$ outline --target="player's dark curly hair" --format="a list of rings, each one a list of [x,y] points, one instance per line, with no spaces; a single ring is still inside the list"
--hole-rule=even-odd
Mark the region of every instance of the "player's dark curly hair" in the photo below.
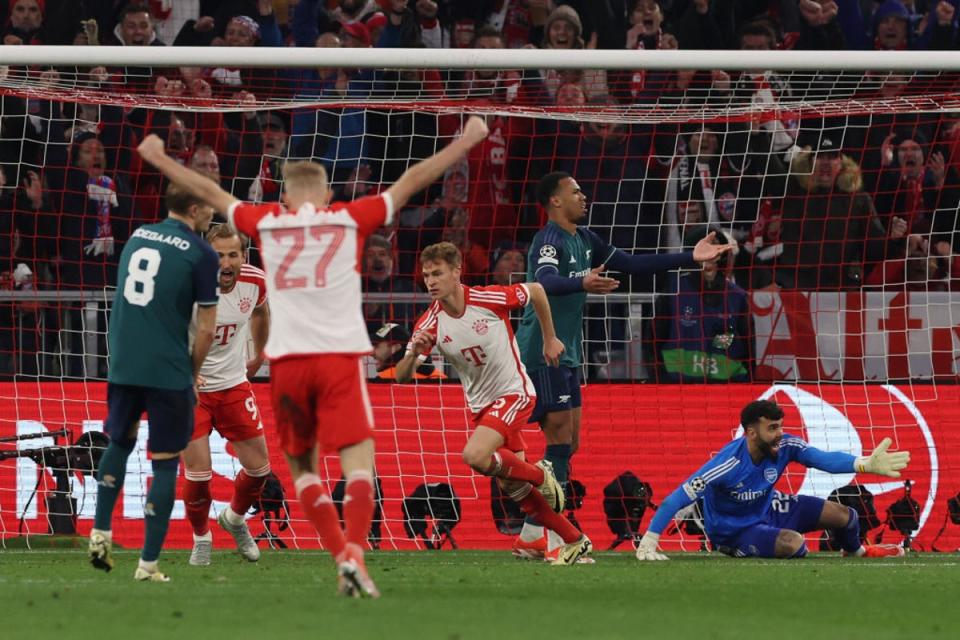
[[[550,198],[555,195],[561,181],[572,176],[570,174],[562,171],[557,171],[546,174],[542,177],[537,186],[536,195],[538,203],[545,208],[549,205]]]
[[[741,411],[740,422],[745,430],[748,426],[757,424],[762,417],[772,421],[779,420],[784,417],[784,412],[775,401],[769,400],[755,400],[746,405]]]

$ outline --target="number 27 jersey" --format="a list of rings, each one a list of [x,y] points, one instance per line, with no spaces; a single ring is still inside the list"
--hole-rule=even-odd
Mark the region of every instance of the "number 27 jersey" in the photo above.
[[[265,270],[271,308],[271,329],[264,353],[272,360],[288,356],[334,353],[361,354],[372,352],[362,312],[360,258],[367,235],[392,220],[393,208],[391,195],[385,193],[346,203],[335,203],[321,210],[306,202],[297,212],[286,211],[280,204],[258,205],[235,203],[228,212],[228,218],[239,231],[251,237],[260,248]]]

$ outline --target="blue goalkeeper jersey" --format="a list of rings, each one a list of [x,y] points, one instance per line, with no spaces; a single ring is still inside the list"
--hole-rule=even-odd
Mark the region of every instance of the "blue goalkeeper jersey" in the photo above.
[[[649,531],[660,535],[677,511],[702,497],[705,527],[708,536],[715,542],[734,535],[752,526],[766,521],[773,500],[774,487],[788,464],[794,462],[831,473],[849,473],[854,471],[855,456],[841,452],[826,452],[811,446],[800,437],[784,434],[776,459],[765,458],[758,463],[754,463],[749,452],[746,438],[741,437],[730,442],[713,458],[695,472],[663,502],[649,526]]]

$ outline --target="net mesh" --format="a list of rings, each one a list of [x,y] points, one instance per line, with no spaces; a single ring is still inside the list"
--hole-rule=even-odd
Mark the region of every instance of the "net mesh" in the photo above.
[[[617,294],[589,297],[584,313],[584,431],[573,464],[575,518],[600,546],[618,544],[643,531],[657,503],[736,433],[739,408],[756,397],[776,397],[787,409],[787,424],[817,447],[860,454],[888,436],[915,455],[906,484],[789,468],[779,489],[841,499],[877,514],[868,539],[906,540],[921,549],[957,547],[960,536],[945,502],[959,490],[957,457],[960,318],[957,209],[960,198],[960,118],[956,113],[955,74],[628,72],[345,71],[146,69],[106,70],[4,68],[0,85],[3,237],[0,412],[0,530],[3,541],[90,529],[96,490],[77,452],[92,449],[79,435],[103,429],[109,310],[119,253],[133,229],[163,216],[163,181],[134,151],[138,140],[157,132],[180,162],[215,175],[223,187],[244,201],[277,201],[286,159],[313,158],[328,167],[336,201],[382,191],[413,163],[434,153],[456,135],[466,113],[486,114],[492,135],[369,241],[363,256],[366,319],[371,333],[393,323],[409,330],[428,302],[418,285],[418,249],[443,239],[456,243],[465,254],[464,278],[472,285],[526,280],[530,244],[547,218],[536,202],[536,181],[549,171],[568,171],[588,195],[587,225],[605,241],[630,253],[680,252],[713,228],[739,249],[715,269],[648,276],[623,274]],[[391,339],[368,364],[377,423],[377,473],[382,486],[381,515],[370,538],[388,549],[438,545],[507,548],[518,526],[518,514],[460,461],[471,421],[453,371],[437,359],[435,379],[402,386],[389,383]],[[298,548],[318,545],[315,533],[298,510],[273,431],[266,382],[255,386],[289,511],[275,493],[253,522],[254,533]],[[114,535],[125,544],[140,541],[144,498],[149,479],[144,427],[130,465]],[[227,504],[239,466],[228,443],[214,433],[214,512]],[[697,550],[704,544],[694,513],[664,538],[664,547]],[[419,486],[448,483],[459,500],[453,527],[450,501],[418,499]],[[190,532],[178,500],[169,542],[189,547]],[[333,491],[340,474],[335,458],[325,458],[322,470]],[[533,428],[526,434],[533,460],[541,456],[543,440]]]

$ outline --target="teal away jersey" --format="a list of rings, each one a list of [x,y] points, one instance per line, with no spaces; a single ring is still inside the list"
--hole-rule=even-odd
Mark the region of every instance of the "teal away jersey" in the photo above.
[[[594,267],[604,263],[615,250],[593,232],[583,227],[578,227],[575,234],[571,234],[552,222],[548,222],[535,236],[527,257],[528,268],[526,278],[527,282],[537,282],[537,276],[547,269],[563,277],[582,278]],[[565,349],[560,361],[561,366],[574,368],[582,365],[582,331],[584,306],[587,294],[583,290],[565,295],[548,295],[555,330]],[[516,335],[521,351],[521,358],[529,372],[546,366],[543,356],[543,339],[539,323],[532,305],[527,305]]]
[[[208,243],[182,222],[169,218],[159,223],[142,226],[134,232],[124,248],[119,260],[117,290],[110,315],[109,332],[110,363],[108,380],[112,383],[166,389],[182,389],[193,385],[192,366],[188,334],[194,303],[204,306],[217,304],[218,257]]]

